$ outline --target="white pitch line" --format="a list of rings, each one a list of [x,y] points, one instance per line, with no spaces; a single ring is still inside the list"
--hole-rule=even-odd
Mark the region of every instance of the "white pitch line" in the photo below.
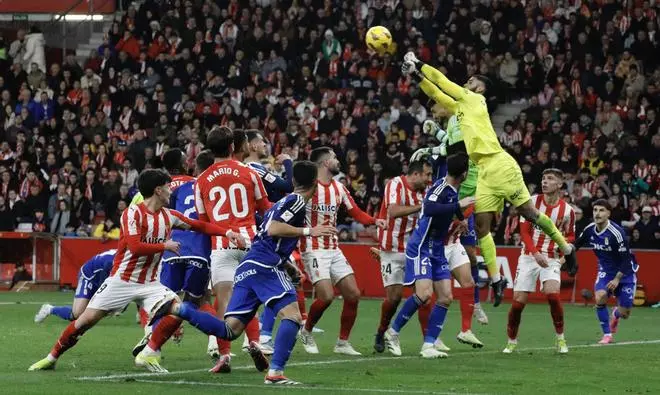
[[[157,384],[203,386],[245,388],[271,389],[286,390],[321,391],[344,392],[358,392],[383,393],[427,394],[448,395],[467,394],[463,392],[444,392],[404,389],[365,388],[343,387],[328,387],[308,385],[273,385],[269,386],[262,384],[223,383],[213,382],[203,382],[180,380],[175,381],[159,380],[138,379],[134,382]],[[471,395],[487,395],[485,394],[468,393]]]
[[[86,376],[76,377],[75,380],[88,381],[102,381],[132,378],[168,376],[192,373],[207,372],[208,368],[167,372],[165,373],[154,373],[150,372],[121,374],[102,376]],[[296,362],[287,364],[287,367],[327,365],[347,363],[358,363],[372,361],[419,359],[420,357],[416,355],[409,355],[400,357],[381,357],[377,356],[365,358],[342,359],[336,360]],[[570,346],[569,349],[595,348],[602,348],[604,349],[619,346],[639,345],[648,344],[660,344],[660,339],[646,340],[619,342],[608,345],[592,344],[585,344]],[[450,359],[461,356],[474,356],[482,354],[500,354],[501,350],[488,350],[473,352],[465,351],[450,355]],[[555,350],[557,347],[537,347],[535,348],[524,348],[518,349],[518,352],[541,351]],[[244,366],[232,367],[232,370],[245,370],[254,369],[254,365],[246,365]]]
[[[15,302],[0,302],[0,305],[41,305],[49,303],[50,302],[30,302],[32,301],[24,302],[17,301]]]

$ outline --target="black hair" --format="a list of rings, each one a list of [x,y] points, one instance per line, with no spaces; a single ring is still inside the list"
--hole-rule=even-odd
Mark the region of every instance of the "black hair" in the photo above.
[[[468,170],[469,162],[468,155],[461,153],[457,153],[447,157],[447,172],[449,176],[455,177],[459,177]]]
[[[608,201],[605,199],[597,199],[592,205],[592,207],[599,206],[603,207],[607,210],[611,212],[612,210],[612,208]]]
[[[294,165],[293,170],[293,179],[295,186],[300,187],[307,189],[311,188],[317,181],[318,170],[316,164],[311,161],[299,161]]]
[[[225,126],[221,126],[212,129],[207,136],[207,146],[216,158],[225,158],[230,156],[234,149],[234,134],[232,130]]]
[[[197,157],[195,159],[196,165],[200,172],[205,170],[209,167],[214,163],[214,157],[213,153],[209,150],[203,150],[203,151],[199,153]]]
[[[488,96],[493,86],[493,83],[490,78],[484,75],[480,74],[477,74],[473,76],[473,77],[480,81],[484,84],[484,92],[480,93],[485,97],[487,98],[490,96]]]
[[[242,129],[234,129],[233,134],[234,152],[241,151],[245,142],[246,142],[246,132]]]
[[[245,131],[248,143],[253,141],[253,140],[257,138],[262,137],[260,132],[257,130],[253,129],[249,129]]]
[[[407,175],[411,175],[415,172],[423,173],[424,165],[429,163],[423,161],[414,161],[409,163]]]
[[[156,188],[163,186],[171,182],[171,178],[168,174],[161,170],[157,169],[147,169],[142,171],[137,180],[138,186],[139,191],[144,198],[150,198],[154,193]]]
[[[310,157],[310,161],[318,164],[320,162],[324,155],[332,153],[332,149],[328,147],[319,147],[311,151]]]
[[[563,179],[564,175],[564,172],[561,170],[557,168],[546,168],[542,173],[542,175],[551,174],[561,179]]]
[[[186,172],[183,166],[183,161],[184,153],[178,148],[173,148],[164,153],[162,160],[164,168],[171,174],[181,174]]]

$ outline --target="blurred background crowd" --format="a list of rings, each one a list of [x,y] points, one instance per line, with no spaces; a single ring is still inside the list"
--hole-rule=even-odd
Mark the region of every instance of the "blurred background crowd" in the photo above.
[[[80,64],[72,54],[60,62],[48,61],[44,51],[49,39],[36,28],[21,30],[0,44],[0,230],[28,229],[70,235],[118,238],[118,217],[133,195],[139,171],[160,165],[161,155],[172,146],[186,151],[192,171],[194,156],[204,148],[206,134],[213,125],[262,130],[272,155],[262,160],[276,172],[283,170],[273,158],[282,153],[304,160],[316,146],[333,147],[344,169],[338,177],[349,187],[359,207],[373,215],[379,212],[385,181],[406,171],[408,158],[417,148],[435,143],[421,133],[421,123],[431,115],[429,99],[400,70],[401,57],[408,49],[461,84],[474,73],[488,74],[498,85],[491,104],[515,103],[523,110],[497,130],[502,144],[520,163],[531,192],[540,192],[540,173],[547,167],[558,167],[566,173],[565,197],[578,209],[578,233],[590,220],[590,202],[605,197],[613,207],[612,219],[626,227],[633,248],[660,248],[659,159],[660,54],[658,43],[660,3],[637,0],[564,1],[394,0],[343,1],[325,0],[149,0],[124,4],[126,10],[111,26],[102,45]],[[367,51],[362,39],[368,27],[381,24],[391,30],[396,46],[382,58]],[[494,229],[498,244],[520,245],[518,216],[507,208]],[[366,233],[344,215],[340,217],[341,238],[353,241]]]

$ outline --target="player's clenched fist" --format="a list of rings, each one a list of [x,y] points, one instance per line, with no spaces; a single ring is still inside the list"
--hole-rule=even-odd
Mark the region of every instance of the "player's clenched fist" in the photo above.
[[[459,203],[460,208],[463,209],[468,207],[476,202],[476,201],[475,197],[471,196],[469,196],[460,200]]]
[[[314,237],[332,236],[336,234],[337,232],[335,227],[330,225],[320,225],[310,229],[310,235]]]
[[[167,240],[164,244],[164,250],[169,251],[178,255],[180,250],[180,243],[176,241],[171,240]]]
[[[383,219],[376,219],[375,221],[375,225],[380,228],[385,230],[386,228],[387,230],[387,221]]]
[[[245,248],[246,244],[246,241],[244,237],[240,234],[236,232],[229,230],[226,235],[230,242],[236,245],[237,247],[241,248]]]

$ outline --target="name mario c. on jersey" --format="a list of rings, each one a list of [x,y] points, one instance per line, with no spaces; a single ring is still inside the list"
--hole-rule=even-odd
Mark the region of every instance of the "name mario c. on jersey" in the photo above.
[[[208,174],[206,178],[208,182],[212,182],[215,178],[220,176],[223,175],[231,175],[235,177],[239,177],[239,173],[238,169],[232,168],[226,168],[220,167],[215,169],[210,173]]]

